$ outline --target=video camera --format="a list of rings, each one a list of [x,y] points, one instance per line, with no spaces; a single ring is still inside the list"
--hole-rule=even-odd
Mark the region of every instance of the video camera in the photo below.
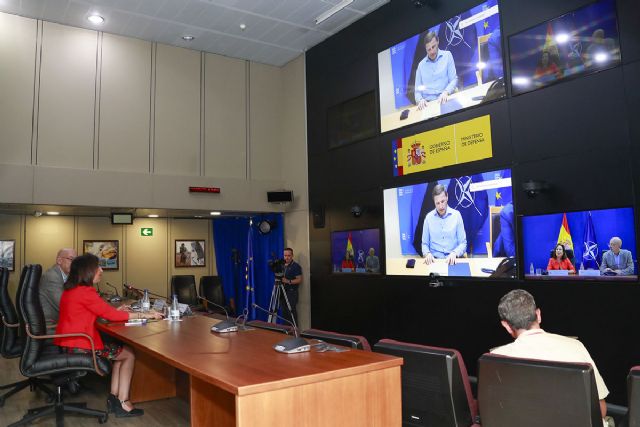
[[[284,275],[284,271],[285,261],[284,259],[278,259],[274,258],[270,260],[269,259],[268,264],[269,266],[272,271],[277,279],[281,279]]]

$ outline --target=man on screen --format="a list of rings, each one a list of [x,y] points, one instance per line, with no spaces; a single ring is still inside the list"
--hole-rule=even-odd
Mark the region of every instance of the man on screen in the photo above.
[[[441,104],[447,102],[448,96],[455,90],[458,80],[454,60],[451,52],[443,50],[439,50],[439,41],[436,33],[431,31],[424,37],[425,48],[427,52],[427,56],[421,60],[416,71],[415,84],[415,99],[419,110],[425,109],[429,101],[437,101]]]
[[[621,249],[622,241],[619,237],[612,237],[609,244],[610,250],[604,253],[602,258],[602,262],[600,266],[600,271],[605,274],[626,275],[634,275],[634,267],[633,258],[631,252],[627,250]]]
[[[432,264],[436,258],[445,259],[448,264],[456,264],[456,258],[463,256],[467,245],[466,234],[461,214],[455,209],[448,206],[448,195],[445,187],[441,184],[437,184],[434,188],[432,192],[435,208],[425,216],[422,234],[422,253],[427,265]]]

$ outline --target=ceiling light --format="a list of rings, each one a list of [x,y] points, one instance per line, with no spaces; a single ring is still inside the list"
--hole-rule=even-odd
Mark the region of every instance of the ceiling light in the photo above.
[[[149,214],[148,217],[151,218],[157,218],[160,216],[157,214]]]
[[[214,216],[218,216],[221,215],[221,212],[217,211],[214,211],[210,212],[210,215]]]
[[[104,23],[105,19],[101,16],[97,14],[93,14],[89,16],[88,15],[87,20],[93,24],[98,25]]]
[[[268,234],[274,229],[278,226],[276,221],[265,220],[261,220],[258,225],[258,229],[260,233],[264,235]]]
[[[188,41],[193,41],[195,38],[195,36],[191,35],[183,35],[182,38],[183,40]]]
[[[355,0],[343,0],[330,9],[318,16],[315,20],[316,25],[320,24],[335,14],[343,9]]]
[[[243,31],[247,28],[246,24],[242,23],[239,26],[242,31]]]
[[[60,214],[60,212],[54,211],[47,211],[46,214],[49,215],[55,216]]]

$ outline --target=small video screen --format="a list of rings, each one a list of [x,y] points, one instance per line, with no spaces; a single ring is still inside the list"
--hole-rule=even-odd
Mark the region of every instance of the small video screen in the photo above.
[[[512,91],[514,95],[534,90],[567,78],[586,74],[618,65],[621,59],[615,4],[614,0],[602,0],[509,37]]]
[[[356,273],[377,274],[381,274],[380,245],[380,231],[378,228],[370,229],[335,231],[331,233],[331,246],[333,273]]]
[[[570,212],[563,212],[541,215],[521,217],[522,240],[523,244],[525,278],[550,280],[557,279],[571,280],[578,279],[637,281],[636,244],[633,207]]]

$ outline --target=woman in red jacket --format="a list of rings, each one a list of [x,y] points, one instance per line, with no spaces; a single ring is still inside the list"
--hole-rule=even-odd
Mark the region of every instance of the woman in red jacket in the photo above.
[[[575,273],[575,269],[571,262],[566,254],[564,245],[558,243],[555,249],[555,256],[549,259],[547,270],[568,270],[571,274]]]
[[[89,335],[93,340],[97,356],[112,360],[111,393],[106,401],[109,412],[115,412],[116,417],[129,417],[143,415],[143,410],[134,408],[129,399],[129,394],[134,365],[135,357],[133,350],[129,347],[119,343],[113,342],[104,343],[96,327],[95,322],[98,317],[104,318],[110,321],[121,322],[136,318],[160,319],[161,315],[155,312],[145,313],[136,313],[123,311],[114,308],[101,299],[92,285],[101,281],[102,273],[98,258],[90,253],[77,257],[72,261],[68,278],[64,286],[64,290],[60,302],[60,313],[59,320],[56,330],[56,334],[81,333]],[[82,337],[55,338],[54,343],[59,346],[64,347],[71,353],[91,353],[91,344],[88,338]]]

